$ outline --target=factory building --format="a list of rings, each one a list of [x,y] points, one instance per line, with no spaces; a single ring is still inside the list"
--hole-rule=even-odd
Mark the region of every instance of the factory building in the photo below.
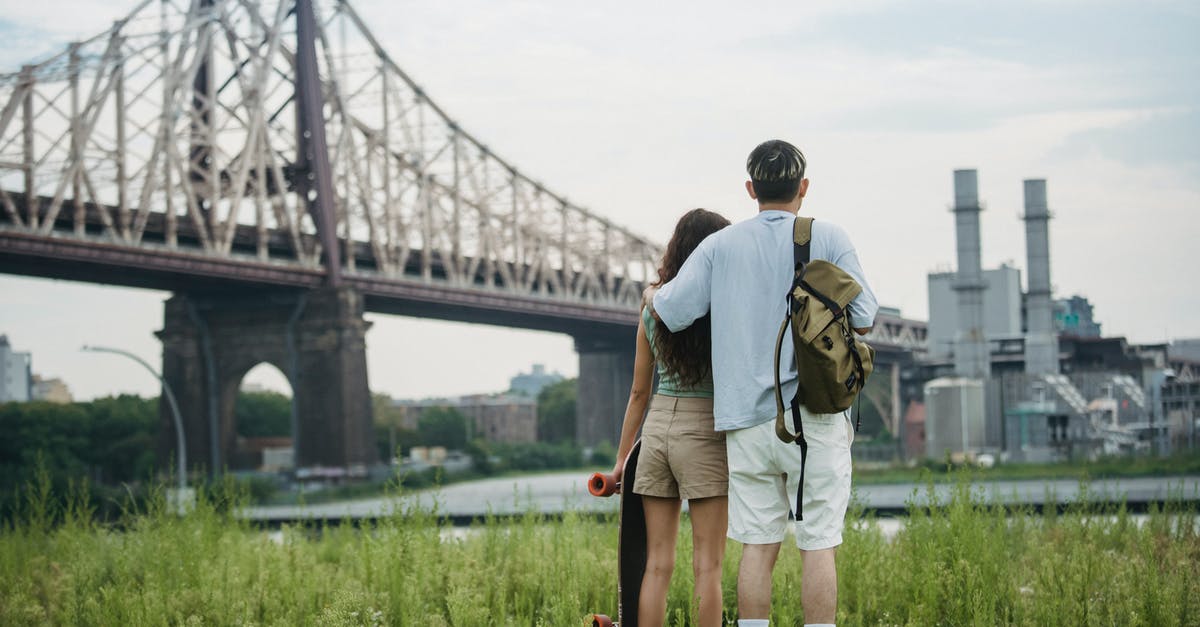
[[[983,209],[975,170],[956,170],[953,177],[957,269],[934,273],[928,276],[930,313],[927,351],[917,355],[905,379],[922,384],[923,403],[905,413],[906,451],[920,450],[911,436],[918,431],[924,435],[924,453],[927,457],[997,455],[1008,461],[1043,461],[1149,451],[1165,452],[1195,443],[1199,421],[1196,380],[1200,377],[1200,340],[1181,340],[1169,345],[1131,345],[1123,338],[1102,338],[1090,301],[1081,296],[1055,300],[1052,292],[1049,225],[1052,218],[1045,179],[1023,181],[1026,246],[1025,286],[1022,290],[1022,271],[1007,264],[993,269],[981,268],[979,214]]]

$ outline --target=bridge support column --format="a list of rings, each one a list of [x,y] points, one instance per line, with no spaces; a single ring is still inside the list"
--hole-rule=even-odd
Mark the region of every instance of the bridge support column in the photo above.
[[[576,349],[579,354],[579,373],[576,406],[576,438],[580,445],[587,447],[595,446],[603,442],[617,445],[632,382],[635,350],[635,339],[632,334],[606,337],[586,336],[576,336]]]
[[[365,335],[370,325],[363,318],[362,296],[346,288],[322,288],[305,293],[209,294],[177,293],[165,303],[164,328],[158,334],[163,344],[163,373],[179,401],[191,467],[219,471],[229,464],[236,447],[235,403],[242,379],[251,368],[266,361],[288,376],[293,395],[292,433],[297,467],[321,466],[342,467],[374,464],[377,460],[372,431],[372,412],[365,356]],[[173,429],[167,404],[159,404],[162,427],[160,451],[173,451]]]

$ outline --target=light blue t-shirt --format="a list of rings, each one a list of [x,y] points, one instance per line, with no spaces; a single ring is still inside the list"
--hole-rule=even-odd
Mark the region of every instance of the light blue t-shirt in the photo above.
[[[675,278],[662,287],[652,300],[655,312],[671,331],[680,331],[711,310],[715,429],[722,431],[746,428],[775,418],[773,363],[777,332],[785,314],[785,299],[793,278],[793,229],[795,216],[789,212],[769,210],[710,235],[690,255]],[[813,222],[810,259],[830,261],[851,275],[864,289],[849,305],[851,326],[862,328],[872,327],[879,306],[862,270],[855,250],[844,230],[831,223],[818,220]],[[785,341],[781,358],[781,378],[785,400],[795,395],[797,377],[791,343]]]

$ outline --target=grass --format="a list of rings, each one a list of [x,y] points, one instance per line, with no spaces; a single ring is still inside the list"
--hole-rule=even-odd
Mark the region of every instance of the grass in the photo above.
[[[1200,455],[1190,452],[1167,457],[1147,456],[1127,456],[1105,457],[1092,461],[1070,461],[1050,463],[1021,463],[999,464],[990,468],[970,467],[972,478],[977,481],[1006,480],[1068,479],[1077,480],[1108,478],[1166,476],[1200,474]],[[922,483],[931,474],[938,482],[954,482],[962,469],[950,463],[928,460],[921,465],[910,467],[891,466],[885,467],[856,467],[854,477],[857,484]]]
[[[192,515],[180,518],[166,512],[160,497],[141,510],[128,509],[118,525],[95,524],[81,498],[69,498],[58,508],[43,484],[25,490],[23,512],[0,533],[0,624],[9,625],[582,625],[592,610],[615,614],[616,521],[568,515],[553,523],[532,512],[518,521],[482,520],[466,533],[454,533],[429,512],[407,510],[366,528],[294,526],[270,535],[230,516],[240,497],[233,488],[206,492]],[[889,540],[870,519],[854,512],[839,555],[840,625],[1191,625],[1200,623],[1200,550],[1196,510],[1176,503],[1136,519],[1118,505],[1099,509],[1081,504],[1063,513],[1005,515],[987,508],[964,480],[949,500],[931,508],[913,508],[901,532]],[[776,570],[773,625],[801,624],[799,552],[786,545]],[[669,603],[670,625],[692,624],[690,533],[685,523]],[[734,619],[736,568],[740,548],[731,542],[724,572],[726,616]]]

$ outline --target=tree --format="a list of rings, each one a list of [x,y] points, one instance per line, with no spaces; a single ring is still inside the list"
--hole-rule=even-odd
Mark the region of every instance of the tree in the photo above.
[[[156,440],[159,427],[158,400],[123,395],[118,397],[68,404],[37,402],[0,404],[0,471],[0,519],[14,512],[16,490],[34,480],[40,466],[45,471],[53,493],[60,496],[68,494],[68,481],[90,480],[92,506],[104,506],[98,487],[134,482],[150,477],[156,466]]]
[[[235,411],[235,422],[238,435],[246,437],[286,437],[291,435],[291,397],[275,392],[251,392],[241,391],[238,395]]]
[[[577,379],[568,379],[545,386],[538,395],[538,440],[544,442],[574,442],[576,437],[576,413]]]
[[[381,393],[372,394],[374,428],[376,445],[380,453],[381,459],[388,460],[402,455],[420,442],[418,432],[405,427],[404,419],[405,413],[404,408],[397,406],[389,395]]]
[[[93,470],[93,476],[98,482],[112,484],[146,478],[154,471],[156,459],[156,436],[159,426],[159,403],[157,398],[145,399],[132,395],[97,399],[82,406],[89,418],[89,436],[91,444],[87,457]]]
[[[418,421],[418,432],[420,436],[421,443],[427,446],[441,446],[454,450],[464,450],[467,441],[466,426],[466,417],[456,409],[449,407],[432,407],[423,411]]]

